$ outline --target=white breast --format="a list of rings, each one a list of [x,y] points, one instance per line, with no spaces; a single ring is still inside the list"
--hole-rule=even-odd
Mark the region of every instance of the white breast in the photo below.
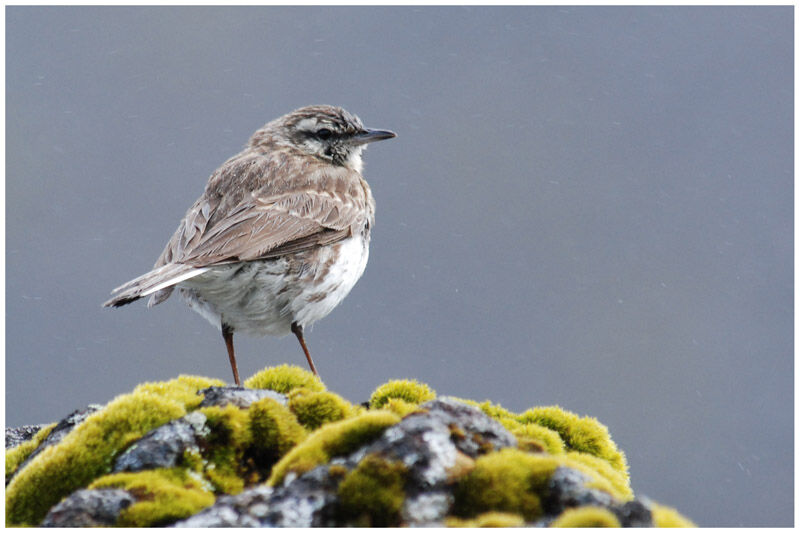
[[[291,260],[285,257],[271,260],[246,262],[209,268],[208,272],[180,284],[181,293],[190,307],[219,328],[222,321],[233,327],[235,332],[242,332],[257,336],[289,334],[293,321],[305,327],[328,315],[347,295],[364,272],[368,258],[368,237],[355,236],[316,250],[314,262],[305,260],[312,255],[297,254]],[[298,270],[298,263],[304,263],[305,267]]]

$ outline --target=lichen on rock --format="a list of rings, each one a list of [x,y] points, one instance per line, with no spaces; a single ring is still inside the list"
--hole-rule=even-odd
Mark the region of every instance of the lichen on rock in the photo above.
[[[146,383],[100,407],[77,411],[56,425],[7,432],[6,476],[6,524],[12,526],[166,526],[208,527],[433,526],[474,527],[565,526],[692,526],[678,511],[632,494],[626,460],[602,423],[555,407],[537,407],[518,414],[493,403],[439,396],[425,384],[414,380],[394,380],[377,387],[366,404],[354,404],[327,389],[315,375],[298,367],[285,365],[264,369],[245,381],[245,387],[227,387],[219,381],[185,375],[167,382]]]

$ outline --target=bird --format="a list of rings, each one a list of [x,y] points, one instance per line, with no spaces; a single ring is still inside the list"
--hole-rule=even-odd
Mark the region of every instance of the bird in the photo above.
[[[233,342],[234,333],[282,336],[293,333],[298,340],[313,374],[319,376],[304,337],[304,329],[329,314],[347,295],[365,270],[369,254],[370,233],[374,223],[375,203],[369,185],[363,177],[363,151],[369,143],[396,137],[393,131],[365,128],[359,118],[339,106],[315,105],[300,108],[267,123],[252,135],[243,150],[223,163],[209,178],[203,193],[188,210],[150,271],[114,289],[103,307],[119,307],[149,296],[148,308],[163,302],[177,289],[190,308],[221,330],[236,386],[241,386]]]

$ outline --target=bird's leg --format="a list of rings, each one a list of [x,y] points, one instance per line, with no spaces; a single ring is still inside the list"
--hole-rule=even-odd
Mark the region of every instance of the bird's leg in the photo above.
[[[311,370],[315,376],[320,377],[316,369],[308,349],[304,340],[303,333],[303,327],[295,322],[293,322],[291,326],[291,330],[296,336],[304,352]]]
[[[241,386],[235,357],[233,341],[233,329],[229,326],[223,323],[221,326],[223,336],[226,346],[236,386]]]

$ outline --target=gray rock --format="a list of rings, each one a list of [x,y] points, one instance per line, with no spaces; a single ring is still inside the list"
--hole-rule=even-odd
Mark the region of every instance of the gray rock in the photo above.
[[[589,476],[575,469],[564,467],[558,467],[548,482],[548,497],[542,502],[545,514],[555,517],[567,508],[588,505],[608,507],[615,503],[610,494],[599,490],[585,487],[592,480]]]
[[[476,407],[471,406],[449,397],[441,397],[421,405],[421,409],[429,411],[429,415],[440,420],[453,429],[452,437],[456,446],[460,451],[473,458],[486,453],[508,447],[514,447],[518,444],[516,438],[501,424]],[[423,415],[425,413],[418,412],[410,414],[407,418]]]
[[[172,527],[199,527],[203,528],[216,527],[262,527],[261,518],[263,514],[263,508],[268,508],[267,504],[273,491],[272,488],[263,485],[246,490],[235,496],[228,495],[220,496],[213,506],[205,509],[187,519],[175,523]],[[250,507],[255,508],[256,513],[251,513]]]
[[[335,523],[335,504],[337,500],[336,491],[341,478],[330,475],[329,466],[323,465],[304,474],[293,481],[281,487],[275,489],[272,496],[266,504],[266,510],[261,525],[272,527],[322,527],[340,525]]]
[[[177,465],[187,449],[197,446],[197,435],[202,435],[205,430],[205,425],[206,418],[202,413],[195,411],[184,417],[169,422],[149,432],[118,456],[114,463],[113,472],[120,472],[124,471],[135,472],[157,468],[169,468]]]
[[[620,505],[609,508],[617,517],[623,527],[654,527],[651,509],[641,500],[633,500]]]
[[[454,502],[454,497],[448,492],[442,491],[440,492],[422,493],[406,499],[401,512],[401,519],[405,525],[416,527],[440,527],[442,520],[446,517]]]
[[[449,470],[455,465],[458,451],[473,457],[496,450],[517,445],[516,438],[500,424],[476,408],[449,398],[439,398],[423,404],[419,411],[409,414],[397,424],[390,427],[373,443],[351,455],[348,462],[354,465],[366,454],[377,454],[392,461],[402,461],[409,469],[410,477],[407,491],[411,494],[439,490],[446,484]]]
[[[205,397],[199,407],[216,406],[224,406],[230,404],[236,405],[241,408],[247,408],[253,403],[265,397],[270,397],[285,406],[287,402],[286,396],[275,391],[264,389],[249,389],[241,387],[210,387],[199,391],[198,394],[204,394]]]
[[[40,425],[26,425],[15,428],[6,428],[5,439],[5,447],[7,450],[16,447],[32,438],[44,426]]]
[[[117,489],[105,489],[95,490],[84,489],[75,492],[63,500],[49,511],[41,525],[45,527],[85,527],[114,526],[121,511],[135,502],[135,498],[126,491]]]
[[[214,505],[189,518],[175,524],[174,527],[320,527],[336,525],[335,518],[336,489],[340,480],[330,475],[328,464],[316,468],[280,487],[273,488],[263,485],[248,489],[237,495],[219,497]]]

